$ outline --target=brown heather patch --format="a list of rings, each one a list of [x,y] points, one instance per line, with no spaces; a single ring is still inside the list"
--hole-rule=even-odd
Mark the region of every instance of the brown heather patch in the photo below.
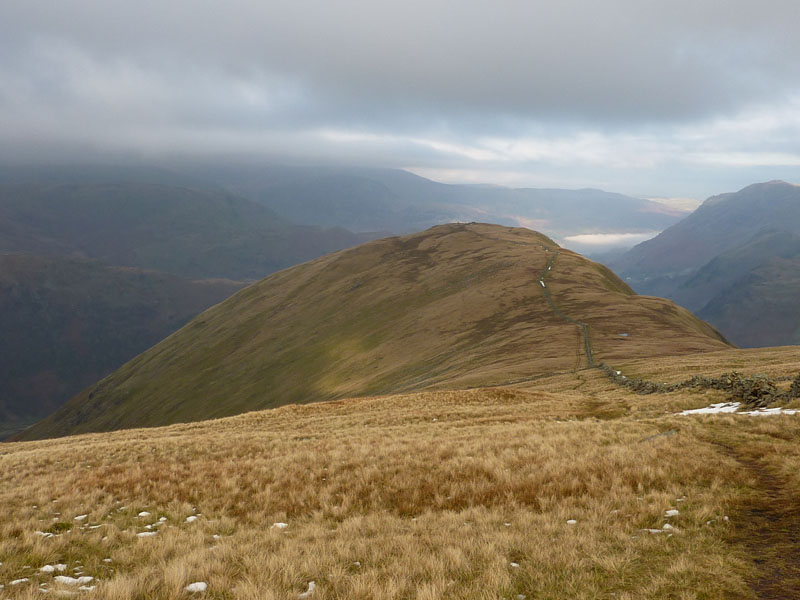
[[[789,417],[758,421],[741,417],[701,418],[674,417],[676,407],[716,400],[712,393],[640,397],[615,388],[596,370],[543,378],[534,390],[502,388],[355,399],[251,413],[216,421],[0,446],[0,581],[8,598],[39,598],[39,582],[56,591],[51,575],[37,573],[41,565],[63,563],[97,578],[97,590],[81,593],[85,598],[189,598],[183,587],[194,581],[208,582],[207,598],[297,598],[312,579],[318,586],[312,598],[515,598],[518,593],[534,598],[753,598],[750,585],[759,572],[736,534],[738,508],[758,487],[757,478],[719,444],[719,431],[740,432],[735,443],[742,452],[758,451],[764,464],[779,464],[766,441],[795,423]],[[72,527],[49,539],[34,534],[60,522]],[[670,521],[680,530],[673,535],[642,532]],[[167,518],[154,537],[135,536],[161,517]],[[10,587],[10,580],[28,576],[33,583]],[[663,518],[669,507],[682,511],[678,518]],[[792,448],[792,431],[778,442]],[[279,521],[290,523],[285,531],[270,527]],[[672,429],[679,433],[651,438]],[[202,514],[193,524],[185,517]]]

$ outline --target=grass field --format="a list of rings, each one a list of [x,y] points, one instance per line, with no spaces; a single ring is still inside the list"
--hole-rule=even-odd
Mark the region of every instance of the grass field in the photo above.
[[[0,596],[28,599],[76,592],[87,598],[302,598],[314,581],[309,599],[417,598],[490,599],[508,598],[791,598],[800,584],[792,536],[797,534],[800,494],[800,416],[676,416],[676,412],[725,400],[723,391],[689,391],[641,396],[615,386],[596,369],[583,369],[511,387],[418,393],[291,406],[200,423],[1,445],[0,454]],[[620,364],[627,371],[679,380],[692,369],[738,370],[791,376],[800,362],[800,348],[750,351],[739,350]],[[94,578],[81,584],[56,581],[58,575]],[[205,592],[187,592],[185,587],[198,581],[208,584]],[[44,565],[64,565],[64,571],[42,572]]]

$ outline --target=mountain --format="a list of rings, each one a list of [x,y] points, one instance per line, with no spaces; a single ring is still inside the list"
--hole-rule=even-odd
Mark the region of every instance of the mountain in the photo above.
[[[366,239],[342,229],[324,229],[292,224],[261,205],[220,190],[128,181],[76,183],[29,182],[21,176],[22,182],[0,184],[0,251],[45,255],[95,258],[110,264],[160,270],[192,278],[221,277],[235,279],[258,279],[272,272],[360,242]]]
[[[3,342],[0,346],[0,438],[53,412],[76,393],[95,382],[176,330],[201,311],[221,301],[242,287],[242,283],[224,280],[193,281],[167,274],[126,267],[112,267],[96,261],[16,254],[0,254],[0,330]]]
[[[709,198],[692,214],[653,238],[634,247],[619,259],[610,264],[637,292],[671,297],[676,289],[713,258],[746,242],[761,232],[778,230],[800,235],[800,186],[779,181],[750,185],[736,193],[723,194]]]
[[[289,220],[326,227],[336,226],[358,231],[414,232],[438,224],[450,222],[489,221],[508,225],[533,227],[555,237],[592,233],[637,233],[663,230],[687,214],[656,202],[593,189],[578,190],[515,188],[496,186],[442,184],[402,170],[335,167],[293,167],[264,165],[257,167],[226,167],[212,166],[188,172],[267,206]]]
[[[750,185],[739,192],[710,197],[696,212],[652,239],[637,246],[608,263],[638,292],[666,297],[693,311],[719,329],[734,343],[744,346],[770,346],[800,342],[797,332],[800,322],[800,314],[791,299],[795,291],[796,259],[800,258],[800,186],[779,181]]]
[[[715,325],[735,344],[745,347],[758,347],[784,345],[800,345],[800,265],[800,252],[793,258],[771,258],[761,263],[729,287],[723,289],[698,312],[698,316]]]
[[[730,347],[714,329],[665,299],[639,297],[607,268],[559,247],[547,237],[529,230],[479,224],[450,224],[408,236],[383,239],[345,250],[275,273],[198,316],[179,331],[72,399],[67,405],[23,434],[26,439],[200,420],[289,404],[417,390],[504,384],[560,371],[571,371],[591,363],[580,323],[587,324],[596,361],[718,350]],[[556,303],[558,312],[548,302],[548,294]]]

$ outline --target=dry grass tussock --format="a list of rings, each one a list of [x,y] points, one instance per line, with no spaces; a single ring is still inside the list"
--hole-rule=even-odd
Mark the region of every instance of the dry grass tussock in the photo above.
[[[794,441],[800,432],[792,416],[758,420],[735,416],[675,417],[676,409],[716,401],[715,392],[642,397],[617,389],[595,370],[549,378],[533,390],[503,388],[368,398],[283,408],[200,423],[0,446],[0,596],[30,599],[75,592],[86,598],[198,598],[184,588],[192,582],[207,582],[206,598],[297,598],[315,581],[310,599],[425,598],[690,598],[753,597],[749,585],[757,570],[743,545],[731,542],[737,529],[737,506],[759,483],[726,448],[738,443],[740,451],[797,479],[800,454]],[[65,564],[63,575],[93,577],[80,592],[77,584],[60,583],[41,566]],[[772,457],[778,447],[792,458],[788,467]],[[668,509],[679,509],[679,516],[665,517]]]

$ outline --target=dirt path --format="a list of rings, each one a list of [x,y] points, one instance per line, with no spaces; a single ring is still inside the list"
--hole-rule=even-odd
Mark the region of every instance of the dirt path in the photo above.
[[[725,454],[733,458],[750,473],[756,482],[756,487],[746,496],[733,516],[734,533],[730,541],[745,548],[758,570],[757,576],[749,583],[756,597],[760,599],[781,600],[795,600],[800,597],[800,491],[787,483],[785,479],[770,471],[763,463],[732,446],[715,441]]]
[[[588,325],[572,318],[562,312],[555,303],[545,281],[545,277],[551,272],[557,258],[560,253],[554,250],[552,258],[549,261],[539,277],[537,282],[540,287],[545,298],[550,306],[557,316],[577,326],[583,337],[583,347],[586,358],[587,366],[591,367],[595,366],[589,330]]]

